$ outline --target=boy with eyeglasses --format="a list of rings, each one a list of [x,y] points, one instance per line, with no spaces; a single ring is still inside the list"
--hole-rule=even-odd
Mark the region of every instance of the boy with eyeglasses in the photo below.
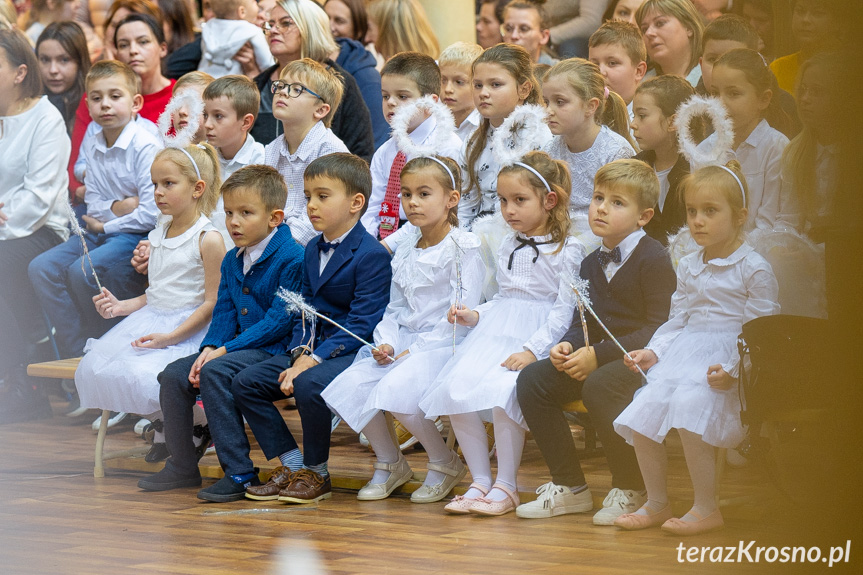
[[[288,190],[287,202],[285,208],[285,219],[295,240],[304,246],[317,234],[308,218],[303,190],[305,169],[315,159],[328,154],[349,151],[343,142],[330,130],[330,124],[343,95],[343,85],[336,72],[311,59],[305,58],[290,63],[282,69],[279,80],[272,84],[274,117],[282,122],[284,134],[265,147],[265,163],[277,169],[285,180]]]

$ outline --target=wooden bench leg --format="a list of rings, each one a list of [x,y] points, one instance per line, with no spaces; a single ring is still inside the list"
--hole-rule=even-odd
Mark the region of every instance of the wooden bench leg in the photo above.
[[[110,410],[102,410],[100,425],[96,441],[95,458],[94,477],[99,478],[104,478],[104,462],[103,453],[104,443],[108,425],[108,421],[110,417]]]

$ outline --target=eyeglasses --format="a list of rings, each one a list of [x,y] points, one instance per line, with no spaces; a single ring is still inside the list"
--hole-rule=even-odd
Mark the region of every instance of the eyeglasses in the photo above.
[[[512,24],[504,24],[500,26],[500,32],[502,36],[510,36],[517,30],[521,36],[527,35],[536,30],[535,29],[526,25],[516,26]]]
[[[289,98],[298,98],[305,92],[323,101],[325,100],[321,96],[303,85],[299,83],[289,83],[279,80],[272,83],[271,93],[276,94],[283,91]]]
[[[270,21],[264,22],[261,27],[266,35],[267,34],[274,30],[283,33],[285,33],[291,30],[291,28],[296,27],[296,23],[290,18],[283,18],[280,22]]]

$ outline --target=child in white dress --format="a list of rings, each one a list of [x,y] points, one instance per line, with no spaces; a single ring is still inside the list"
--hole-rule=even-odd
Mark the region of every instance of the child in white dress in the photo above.
[[[129,300],[119,300],[105,288],[93,298],[96,309],[103,318],[129,316],[97,340],[89,339],[75,376],[82,406],[139,414],[154,422],[161,419],[157,376],[168,363],[197,351],[210,321],[219,283],[221,261],[225,254],[224,242],[207,217],[218,199],[220,183],[218,158],[214,149],[206,143],[180,148],[166,148],[157,154],[151,169],[157,207],[166,218],[150,233],[149,286],[143,296]],[[158,461],[167,457],[163,436],[158,432],[147,461]],[[204,423],[199,412],[198,422]]]
[[[553,160],[543,152],[530,152],[520,161],[500,171],[497,186],[502,215],[513,231],[504,238],[497,253],[497,282],[500,290],[491,300],[473,310],[465,308],[449,312],[448,319],[473,328],[435,381],[433,389],[420,401],[420,407],[429,419],[448,414],[474,481],[465,495],[456,497],[445,509],[451,513],[501,515],[513,510],[519,503],[516,478],[525,436],[525,424],[516,397],[516,382],[519,371],[528,364],[548,356],[549,350],[567,330],[575,303],[565,290],[560,290],[562,272],[578,275],[579,265],[585,254],[582,245],[569,235],[569,173],[565,163]],[[497,481],[492,485],[486,432],[482,418],[493,420],[498,461]]]
[[[739,415],[737,339],[743,324],[755,318],[779,313],[778,286],[770,265],[745,242],[742,233],[748,215],[746,205],[748,190],[738,164],[732,161],[728,166],[707,166],[688,176],[684,193],[688,224],[693,238],[701,249],[680,259],[677,271],[678,287],[672,297],[670,319],[656,331],[646,349],[631,352],[630,368],[636,370],[635,363],[647,374],[647,383],[614,422],[614,429],[634,446],[649,498],[638,511],[618,517],[614,524],[626,529],[641,529],[662,524],[662,529],[677,535],[691,535],[723,527],[723,519],[716,504],[715,461],[714,447],[735,448],[746,434]],[[680,519],[673,518],[666,487],[666,455],[663,441],[672,427],[679,432],[696,497],[691,510]]]
[[[554,65],[547,73],[542,86],[543,97],[547,102],[548,124],[554,137],[543,149],[553,158],[567,162],[571,175],[570,214],[578,232],[588,232],[587,214],[593,193],[595,173],[603,166],[617,159],[631,158],[636,153],[629,132],[629,116],[625,103],[619,95],[609,90],[597,65],[581,58],[571,58]]]
[[[429,457],[429,472],[423,486],[412,494],[411,500],[420,503],[439,501],[465,476],[466,469],[456,453],[447,447],[435,425],[419,411],[418,404],[440,370],[453,355],[455,345],[463,339],[467,329],[461,326],[456,328],[447,321],[447,310],[457,303],[471,308],[479,303],[485,269],[479,250],[480,242],[474,234],[459,229],[457,216],[460,182],[458,164],[448,157],[416,157],[406,164],[401,173],[401,201],[405,213],[412,224],[411,233],[396,252],[392,262],[393,278],[389,304],[374,333],[374,342],[379,352],[362,350],[353,364],[330,384],[321,395],[325,401],[355,431],[363,431],[377,457],[374,476],[358,493],[359,500],[376,500],[386,498],[397,488],[412,478],[413,472],[392,436],[391,429],[382,410],[392,412],[423,445]]]

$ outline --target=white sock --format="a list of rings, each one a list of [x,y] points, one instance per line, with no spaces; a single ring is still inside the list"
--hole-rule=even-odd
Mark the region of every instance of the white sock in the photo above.
[[[634,431],[633,436],[633,445],[646,488],[648,500],[636,513],[642,515],[650,515],[664,509],[668,503],[666,478],[667,474],[667,457],[664,445],[656,442]]]
[[[483,423],[477,411],[463,414],[450,414],[450,421],[455,433],[474,483],[489,489],[491,485],[491,467],[489,459],[487,434]],[[476,488],[471,488],[465,493],[465,497],[474,499],[484,495]]]
[[[498,465],[498,471],[495,483],[504,486],[513,493],[517,492],[517,474],[524,446],[525,430],[507,415],[503,409],[495,407],[493,413],[494,431]],[[501,501],[509,497],[507,493],[500,489],[494,488],[486,497],[494,501]]]
[[[434,422],[426,418],[424,413],[420,411],[413,414],[393,414],[419,441],[425,447],[430,463],[447,464],[453,461],[453,452],[447,447]],[[429,469],[423,485],[438,485],[446,479],[446,474]]]
[[[361,430],[368,440],[376,455],[378,461],[382,463],[395,463],[399,461],[400,450],[393,440],[386,417],[383,412],[378,411],[369,423]],[[391,473],[385,470],[375,469],[374,474],[371,480],[372,484],[380,484],[384,483],[388,480]]]
[[[690,474],[694,492],[694,504],[690,511],[681,518],[684,521],[697,521],[711,514],[717,509],[716,500],[715,461],[715,448],[711,445],[704,442],[701,436],[683,429],[678,429],[681,440],[688,469]]]

